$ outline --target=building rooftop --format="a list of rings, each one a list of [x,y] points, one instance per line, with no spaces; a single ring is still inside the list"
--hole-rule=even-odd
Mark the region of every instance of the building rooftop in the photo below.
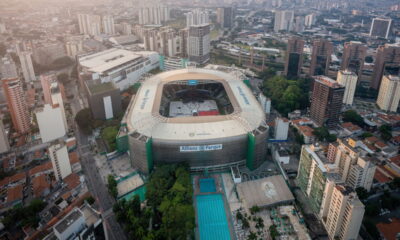
[[[115,89],[115,87],[113,83],[111,82],[104,82],[106,83],[92,84],[87,84],[91,95],[99,94]]]
[[[68,189],[71,190],[75,189],[76,187],[80,185],[80,180],[79,175],[78,175],[75,173],[71,173],[71,174],[64,178],[63,181],[66,184]]]
[[[141,55],[135,52],[122,49],[112,48],[107,50],[89,55],[79,58],[80,65],[92,72],[103,73],[107,71],[120,66],[130,61],[136,60],[142,57]]]
[[[77,208],[74,208],[71,212],[55,225],[54,228],[57,232],[62,233],[72,224],[80,218],[84,216],[83,215],[82,211]]]
[[[237,184],[237,188],[240,199],[242,199],[248,209],[252,207],[256,205],[260,207],[271,207],[276,205],[288,203],[294,201],[294,197],[287,185],[284,179],[281,175],[277,175],[273,176],[251,181],[244,182]]]
[[[29,170],[28,174],[30,178],[31,177],[35,175],[35,174],[48,171],[52,169],[52,165],[51,161],[47,161],[49,162],[44,163],[33,168]]]
[[[12,187],[7,189],[7,202],[10,203],[15,201],[22,200],[23,196],[23,187],[22,185],[18,185],[14,187]]]
[[[336,81],[326,76],[313,76],[314,80],[323,84],[332,88],[344,88],[343,86]]]
[[[32,183],[33,191],[35,197],[40,197],[46,189],[49,189],[51,185],[48,181],[46,175],[41,175],[32,179]]]
[[[386,223],[378,223],[376,226],[380,232],[384,237],[387,240],[395,240],[399,239],[397,237],[400,232],[400,219],[396,218],[395,218],[390,221],[392,222]]]

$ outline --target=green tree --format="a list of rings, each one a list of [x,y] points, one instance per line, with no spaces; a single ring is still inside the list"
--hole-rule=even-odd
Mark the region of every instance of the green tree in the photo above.
[[[116,137],[118,133],[118,127],[110,126],[105,128],[101,131],[101,132],[102,139],[106,142],[109,148],[109,151],[112,152],[116,150]]]
[[[269,232],[272,239],[275,240],[279,235],[279,233],[275,224],[271,225],[269,228]]]
[[[117,182],[114,177],[115,176],[109,175],[108,174],[107,183],[108,181],[107,187],[108,185],[108,190],[112,197],[117,198],[118,195]]]
[[[82,131],[87,134],[90,133],[91,133],[92,129],[93,119],[90,109],[86,108],[81,110],[76,114],[75,119],[76,122]]]
[[[254,214],[259,212],[261,210],[259,206],[255,205],[250,208],[250,213],[254,215]]]
[[[381,135],[381,138],[386,141],[389,141],[392,137],[392,127],[389,125],[385,125],[387,124],[383,125],[379,127],[379,131]]]
[[[378,204],[374,203],[369,203],[367,204],[366,204],[365,208],[365,212],[367,216],[374,217],[378,215],[379,214],[380,208]]]
[[[371,219],[368,218],[364,220],[363,223],[366,230],[373,238],[374,239],[380,239],[380,234],[375,224]]]
[[[368,198],[369,195],[366,189],[362,187],[358,187],[357,189],[356,187],[356,192],[360,200],[364,200]]]
[[[331,135],[326,127],[319,127],[314,129],[313,133],[317,138],[319,141],[323,141],[325,140],[329,142],[333,142],[336,141],[337,138],[336,135],[332,134]]]
[[[343,113],[343,121],[346,122],[352,122],[352,123],[362,127],[364,125],[364,121],[363,119],[356,111],[352,110],[348,110]]]
[[[57,75],[57,80],[64,84],[65,84],[67,83],[69,79],[69,75],[65,73],[60,73],[62,74]]]
[[[368,132],[364,132],[360,137],[363,139],[367,139],[366,138],[374,136],[372,133]]]

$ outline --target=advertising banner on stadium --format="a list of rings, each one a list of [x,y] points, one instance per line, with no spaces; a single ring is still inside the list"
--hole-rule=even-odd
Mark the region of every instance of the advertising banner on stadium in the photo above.
[[[190,152],[207,151],[222,150],[222,144],[213,144],[215,145],[210,145],[192,146],[180,146],[180,152]]]

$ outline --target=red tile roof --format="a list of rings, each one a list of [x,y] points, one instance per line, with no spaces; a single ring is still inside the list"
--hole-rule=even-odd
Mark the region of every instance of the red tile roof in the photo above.
[[[13,174],[15,175],[9,177],[9,182],[12,183],[17,182],[22,180],[26,180],[26,172],[19,172],[21,173]]]
[[[374,143],[380,140],[376,137],[374,136],[372,136],[365,139],[365,140],[371,143]]]
[[[376,180],[380,183],[387,183],[391,181],[391,179],[383,174],[383,173],[377,170],[376,172],[375,170],[374,179]]]
[[[29,170],[28,174],[29,176],[30,177],[36,174],[41,172],[45,172],[50,170],[52,169],[52,165],[51,161],[47,161],[49,162],[44,163],[33,168]]]
[[[375,146],[381,149],[387,147],[388,145],[381,141],[379,141],[375,143]]]
[[[32,179],[33,192],[35,197],[41,197],[43,192],[47,189],[49,189],[51,185],[50,184],[47,180],[46,177],[46,175],[41,175]]]
[[[77,152],[76,151],[74,152],[69,153],[69,158],[71,166],[72,165],[76,163],[80,162]]]
[[[348,130],[353,132],[354,131],[358,131],[362,129],[358,126],[350,122],[345,122],[347,123],[343,123],[342,126],[344,128]]]
[[[7,201],[8,203],[13,202],[18,200],[22,200],[23,196],[23,186],[21,185],[17,185],[17,186],[10,188],[7,189]]]
[[[400,234],[400,219],[396,218],[393,218],[391,223],[378,223],[376,226],[386,240],[394,240],[398,239],[396,237],[399,232]]]
[[[389,158],[390,161],[395,164],[399,166],[400,166],[400,155],[399,155]]]
[[[71,190],[77,187],[80,183],[80,181],[79,176],[75,173],[73,173],[69,175],[63,179],[64,182],[67,186],[69,190]]]
[[[309,137],[314,136],[313,131],[315,130],[308,126],[299,126],[298,128],[300,132],[304,135]]]

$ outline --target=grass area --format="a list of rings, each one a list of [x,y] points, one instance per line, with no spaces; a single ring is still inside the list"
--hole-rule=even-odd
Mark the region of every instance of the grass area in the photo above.
[[[239,47],[245,50],[250,51],[251,49],[251,47],[247,45],[239,43],[235,44],[235,46]]]
[[[210,33],[210,39],[213,40],[217,40],[219,35],[219,29],[213,29]]]
[[[210,62],[214,64],[225,65],[229,66],[233,64],[238,65],[238,61],[235,59],[231,57],[217,53],[213,52],[211,52],[211,57]]]
[[[104,83],[91,85],[90,84],[89,89],[91,93],[92,94],[96,94],[108,91],[109,90],[114,89],[114,87],[112,83],[111,82],[108,82]]]

